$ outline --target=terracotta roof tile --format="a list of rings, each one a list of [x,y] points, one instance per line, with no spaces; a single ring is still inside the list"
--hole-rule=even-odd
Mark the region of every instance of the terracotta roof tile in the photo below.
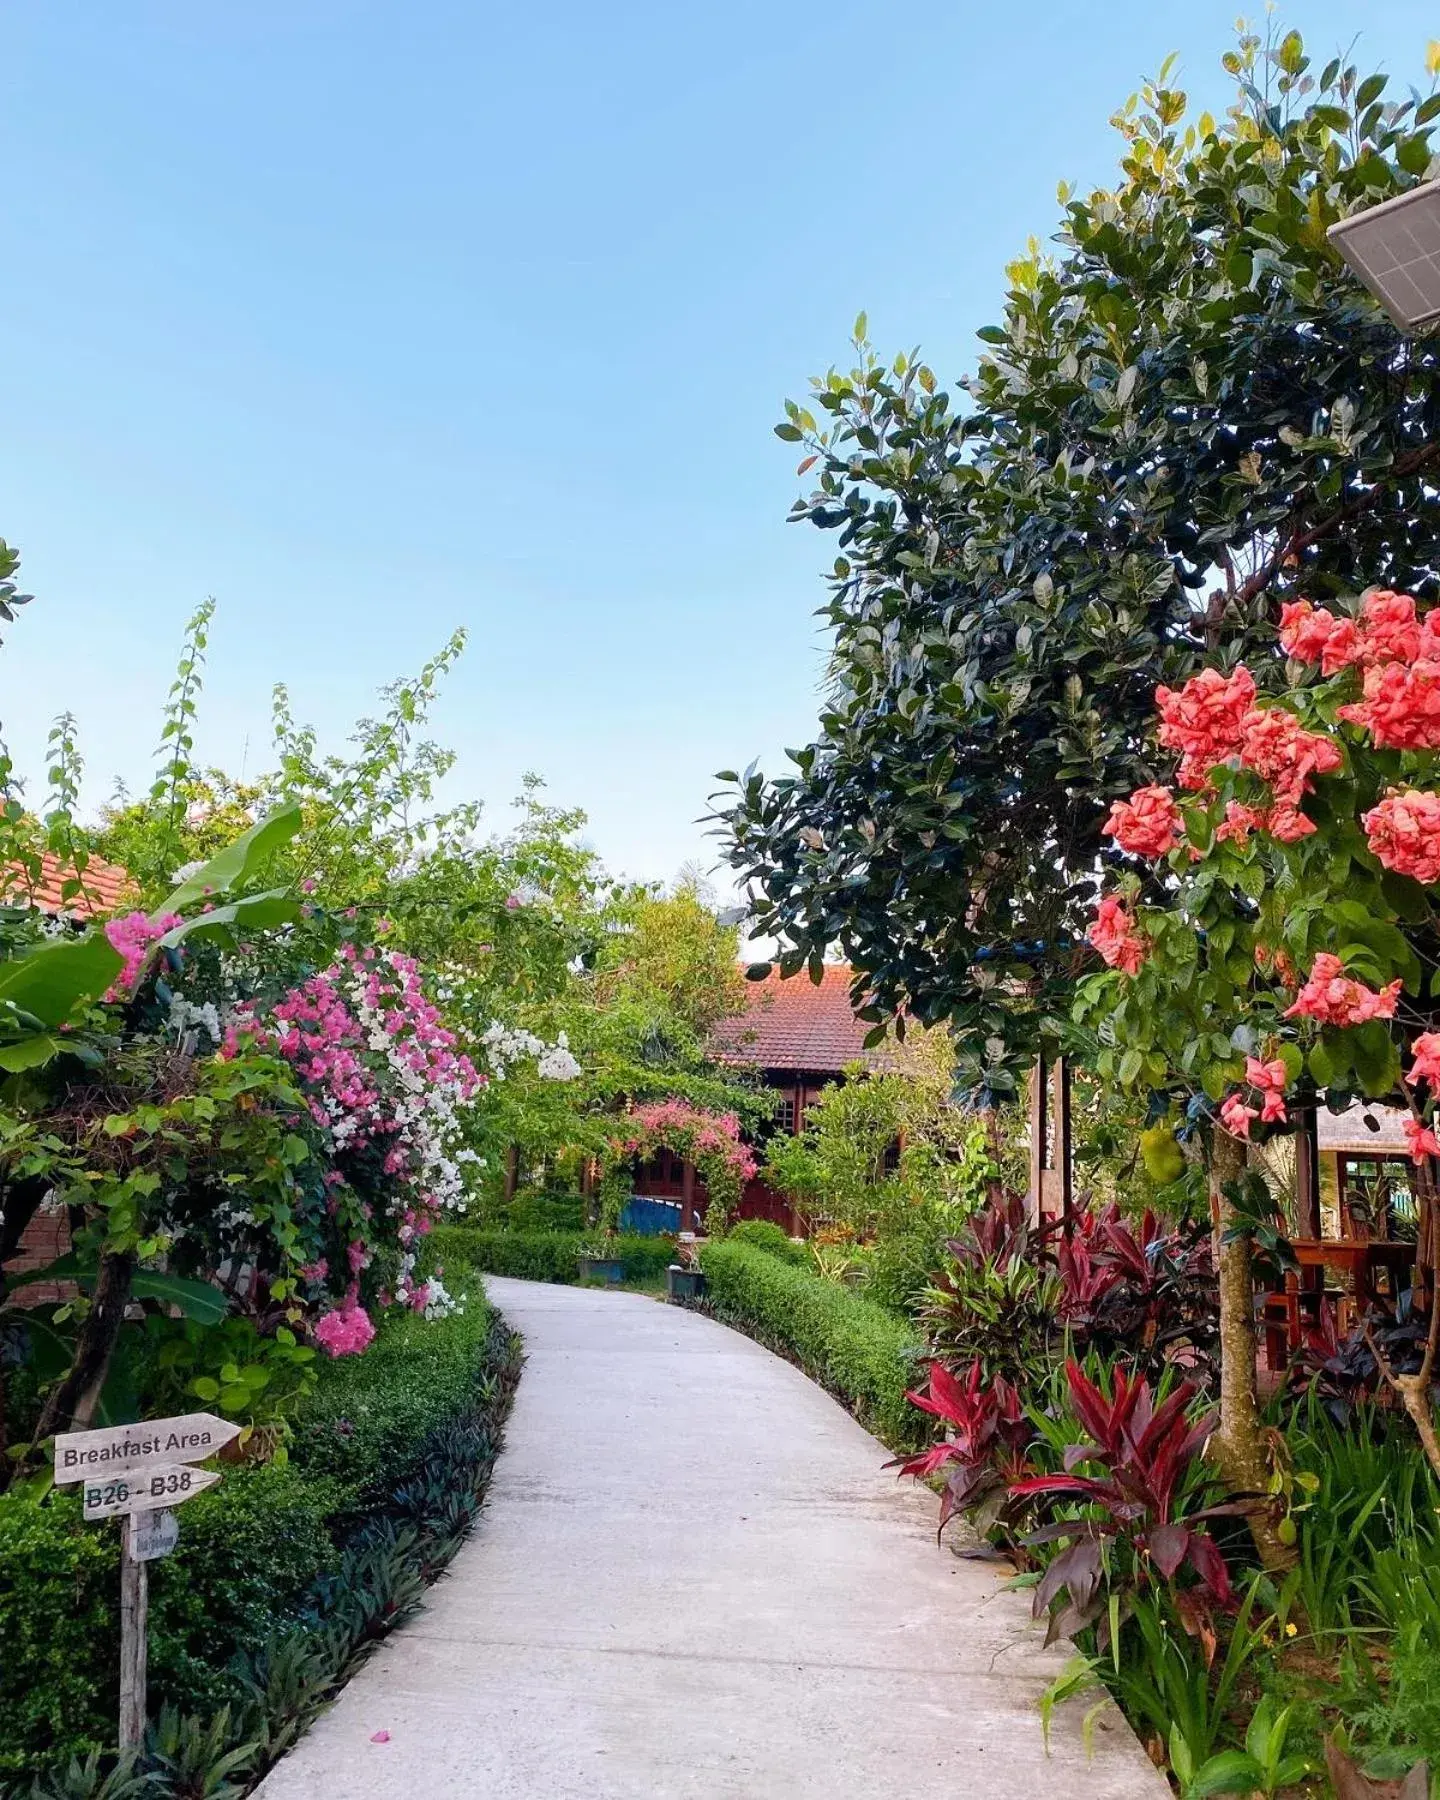
[[[820,984],[813,983],[804,971],[783,980],[774,969],[763,981],[747,983],[747,1009],[744,1015],[717,1025],[712,1041],[720,1057],[751,1062],[765,1069],[834,1073],[857,1061],[878,1064],[886,1057],[883,1047],[866,1052],[863,1040],[872,1026],[854,1016],[849,992],[855,975],[848,965],[826,965]]]
[[[117,911],[133,897],[133,884],[127,870],[92,856],[83,873],[83,890],[66,900],[61,896],[65,880],[74,874],[50,852],[42,853],[40,879],[32,885],[24,870],[12,868],[4,882],[5,897],[13,903],[29,904],[53,916],[62,913],[78,918],[106,917]]]

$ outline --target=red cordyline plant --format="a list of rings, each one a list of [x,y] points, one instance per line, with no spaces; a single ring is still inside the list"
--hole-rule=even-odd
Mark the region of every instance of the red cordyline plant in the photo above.
[[[928,1393],[908,1392],[907,1399],[948,1426],[946,1439],[922,1452],[887,1463],[904,1476],[926,1481],[945,1470],[937,1538],[957,1512],[974,1512],[977,1525],[984,1530],[997,1523],[1008,1493],[1026,1466],[1024,1453],[1035,1434],[1017,1391],[1002,1375],[989,1380],[978,1359],[959,1381],[938,1362],[930,1364]]]
[[[1106,1547],[1118,1541],[1135,1552],[1131,1581],[1141,1587],[1156,1576],[1172,1586],[1178,1613],[1188,1630],[1205,1633],[1212,1610],[1232,1605],[1232,1589],[1225,1560],[1205,1526],[1211,1520],[1248,1511],[1245,1501],[1195,1508],[1191,1471],[1218,1421],[1215,1411],[1189,1416],[1198,1391],[1193,1382],[1181,1381],[1158,1405],[1148,1380],[1115,1366],[1108,1397],[1073,1360],[1065,1365],[1071,1406],[1090,1439],[1064,1448],[1065,1472],[1023,1476],[1009,1486],[1013,1500],[1078,1500],[1086,1509],[1082,1515],[1059,1520],[1027,1535],[1025,1543],[1066,1542],[1066,1547],[1049,1563],[1035,1589],[1034,1616],[1049,1616],[1047,1642],[1100,1622],[1102,1639],[1111,1627],[1105,1615],[1120,1584]],[[1085,1464],[1098,1465],[1101,1476],[1076,1473]],[[1195,1579],[1183,1586],[1178,1579],[1185,1570]]]
[[[1077,1347],[1094,1347],[1107,1356],[1124,1355],[1155,1377],[1172,1361],[1206,1387],[1216,1374],[1218,1308],[1208,1227],[1202,1224],[1176,1226],[1148,1209],[1136,1226],[1126,1221],[1113,1203],[1098,1213],[1083,1211],[1056,1244],[1054,1255],[1060,1279],[1060,1317]]]

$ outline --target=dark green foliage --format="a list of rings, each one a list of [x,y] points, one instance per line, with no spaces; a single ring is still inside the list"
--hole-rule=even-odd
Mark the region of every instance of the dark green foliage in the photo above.
[[[518,1196],[505,1207],[505,1222],[509,1230],[520,1232],[580,1232],[585,1226],[585,1200],[577,1195],[546,1194],[533,1196]]]
[[[228,1470],[224,1481],[183,1509],[180,1544],[172,1556],[155,1564],[151,1573],[151,1675],[156,1691],[186,1712],[217,1705],[231,1686],[224,1669],[236,1652],[254,1645],[297,1616],[313,1583],[336,1567],[339,1558],[329,1523],[342,1493],[339,1484],[307,1479],[296,1468]]]
[[[107,1741],[116,1701],[115,1672],[118,1656],[118,1540],[112,1530],[81,1525],[79,1500],[72,1494],[41,1507],[13,1500],[0,1503],[0,1757],[0,1775],[27,1767],[31,1749],[46,1746],[83,1755],[89,1747]]]
[[[354,1653],[402,1619],[457,1547],[476,1511],[500,1444],[500,1426],[519,1368],[517,1343],[478,1297],[462,1313],[437,1323],[411,1318],[389,1322],[364,1356],[323,1363],[318,1387],[299,1417],[287,1467],[228,1468],[223,1482],[184,1508],[179,1549],[152,1568],[151,1695],[166,1702],[138,1765],[146,1795],[224,1794],[282,1752],[342,1677]],[[0,1507],[0,1777],[40,1768],[42,1800],[129,1795],[110,1762],[85,1763],[89,1752],[113,1741],[118,1640],[118,1539],[112,1528],[81,1525],[76,1495],[55,1491],[40,1505],[12,1492]]]
[[[1121,119],[1123,169],[1112,192],[1066,196],[1053,245],[1012,262],[1003,322],[983,329],[977,365],[953,398],[914,352],[882,362],[857,330],[855,366],[816,378],[809,408],[792,403],[778,433],[815,464],[814,486],[791,513],[838,537],[827,620],[833,636],[824,709],[813,739],[776,780],[750,769],[722,804],[731,857],[791,970],[841,944],[882,1019],[902,1006],[922,1022],[953,1021],[970,1081],[1010,1096],[1039,1039],[1055,1033],[1073,984],[1109,803],[1155,776],[1150,749],[1154,685],[1186,677],[1216,640],[1265,657],[1280,602],[1377,584],[1432,595],[1435,564],[1431,488],[1440,451],[1440,360],[1433,339],[1400,336],[1325,241],[1329,223],[1413,186],[1428,174],[1436,101],[1336,60],[1320,71],[1292,32],[1272,48],[1249,36],[1225,61],[1236,82],[1234,112],[1185,130],[1186,98],[1160,77]]]
[[[428,1437],[473,1404],[486,1364],[494,1315],[474,1297],[463,1312],[437,1324],[411,1315],[391,1323],[362,1356],[339,1359],[325,1367],[320,1388],[307,1406],[290,1451],[291,1463],[308,1477],[329,1476],[344,1485],[343,1508],[364,1512],[423,1468]]]
[[[725,1241],[705,1243],[699,1257],[708,1281],[708,1311],[790,1358],[842,1400],[857,1418],[894,1450],[913,1449],[929,1437],[921,1415],[905,1400],[906,1390],[918,1381],[921,1345],[912,1330],[863,1296],[745,1244]]]
[[[579,1233],[496,1231],[456,1226],[439,1228],[428,1238],[429,1255],[442,1267],[463,1267],[503,1276],[569,1285],[579,1280],[578,1259],[583,1249],[595,1249],[599,1241]],[[621,1262],[626,1282],[657,1282],[674,1257],[674,1240],[664,1237],[617,1236],[603,1241],[605,1255]]]
[[[727,1241],[741,1243],[764,1251],[796,1266],[809,1267],[811,1260],[806,1244],[794,1240],[778,1225],[768,1220],[748,1219],[737,1222],[727,1233]]]

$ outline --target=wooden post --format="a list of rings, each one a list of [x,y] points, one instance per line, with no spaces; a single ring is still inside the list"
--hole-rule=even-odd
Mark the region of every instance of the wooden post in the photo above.
[[[681,1232],[692,1232],[696,1231],[694,1190],[695,1182],[695,1173],[694,1166],[689,1160],[685,1160],[682,1165],[681,1194]]]
[[[1032,1073],[1030,1119],[1030,1181],[1027,1199],[1031,1225],[1042,1225],[1057,1220],[1069,1223],[1073,1209],[1073,1182],[1071,1136],[1071,1094],[1068,1061],[1060,1056],[1052,1065],[1039,1058]]]
[[[512,1144],[506,1152],[503,1198],[507,1204],[514,1199],[518,1184],[519,1168],[519,1147]]]
[[[120,1614],[121,1618],[119,1749],[137,1748],[143,1743],[147,1713],[147,1663],[148,1565],[132,1556],[132,1541],[137,1515],[129,1514],[122,1521]]]

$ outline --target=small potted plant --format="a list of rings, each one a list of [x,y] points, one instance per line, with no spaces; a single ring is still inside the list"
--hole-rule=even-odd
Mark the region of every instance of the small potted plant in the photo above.
[[[580,1281],[596,1281],[611,1285],[620,1285],[625,1277],[625,1266],[623,1260],[614,1253],[613,1246],[603,1240],[582,1245],[578,1254],[579,1276]]]
[[[688,1301],[700,1299],[706,1291],[706,1276],[695,1261],[695,1239],[693,1233],[681,1233],[677,1245],[677,1261],[667,1267],[667,1297],[671,1300]]]

